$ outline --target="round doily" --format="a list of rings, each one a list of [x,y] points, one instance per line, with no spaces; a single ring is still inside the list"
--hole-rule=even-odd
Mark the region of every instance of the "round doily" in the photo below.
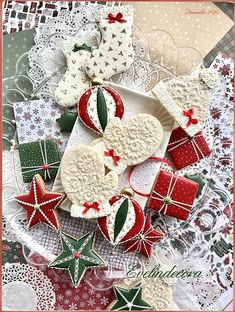
[[[6,312],[6,310],[17,311],[21,310],[25,311],[30,310],[53,310],[55,302],[55,295],[52,284],[48,278],[40,271],[33,267],[26,264],[15,264],[17,263],[10,264],[8,263],[3,266],[2,273],[2,302],[3,308]]]

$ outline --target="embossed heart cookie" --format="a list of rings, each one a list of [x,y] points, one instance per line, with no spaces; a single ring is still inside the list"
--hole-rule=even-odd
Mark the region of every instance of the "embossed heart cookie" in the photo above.
[[[162,141],[163,135],[163,129],[161,124],[158,119],[151,115],[147,114],[137,114],[124,123],[118,118],[111,119],[106,127],[103,135],[103,139],[98,142],[94,147],[102,156],[106,167],[111,170],[115,171],[120,174],[129,166],[138,164],[149,158],[159,147]]]
[[[118,184],[118,176],[116,172],[112,171],[105,175],[105,166],[102,157],[91,147],[87,145],[77,145],[65,153],[62,159],[61,166],[61,179],[63,188],[68,197],[72,201],[71,212],[71,216],[75,217],[90,218],[95,218],[109,215],[114,208],[109,204],[109,200],[114,194]]]

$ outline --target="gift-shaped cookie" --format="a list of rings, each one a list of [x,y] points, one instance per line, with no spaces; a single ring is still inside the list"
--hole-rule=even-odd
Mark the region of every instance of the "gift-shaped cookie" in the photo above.
[[[32,142],[18,145],[21,167],[24,182],[31,182],[35,174],[40,174],[44,180],[49,180],[56,177],[57,172],[59,167],[60,161],[60,157],[58,149],[56,144],[54,140],[41,140]]]
[[[219,81],[217,72],[210,69],[201,69],[194,72],[189,76],[184,76],[175,78],[166,82],[160,81],[153,90],[153,93],[181,127],[186,131],[188,135],[193,136],[201,130],[201,122],[204,121],[207,116],[210,104],[211,103],[212,91],[217,85]]]
[[[114,75],[128,70],[133,62],[134,58],[134,54],[132,42],[133,20],[133,7],[128,5],[129,6],[115,6],[102,8],[96,12],[95,17],[100,30],[102,39],[97,50],[93,50],[85,65],[86,72],[91,79],[98,77],[103,79],[107,79]]]
[[[197,193],[199,184],[186,178],[182,177],[176,175],[171,172],[160,170],[159,174],[154,185],[149,201],[147,205],[150,208],[159,212],[160,213],[183,220],[187,220],[192,209],[193,203]]]
[[[65,152],[65,153],[62,159],[61,166],[61,180],[64,191],[72,203],[71,210],[71,216],[75,217],[90,218],[96,218],[110,214],[114,208],[110,205],[109,200],[114,194],[118,184],[118,176],[116,172],[111,171],[105,175],[105,168],[102,157],[91,147],[87,145],[77,145]]]
[[[65,41],[64,53],[66,57],[68,69],[60,81],[55,91],[54,96],[56,101],[58,105],[65,107],[72,107],[76,105],[80,98],[80,97],[90,85],[90,80],[86,73],[84,68],[86,60],[88,59],[92,49],[91,46],[95,46],[96,42],[95,38],[91,37],[85,38],[77,38],[69,39],[70,42]],[[71,40],[73,44],[71,45]]]
[[[206,141],[203,136],[201,130],[192,137],[188,136],[186,132],[180,127],[178,127],[172,131],[172,132],[167,149],[174,164],[177,170],[181,169],[187,166],[195,163],[201,159],[205,158],[211,154],[211,150],[210,150]]]
[[[138,164],[149,158],[159,147],[162,141],[163,135],[163,129],[158,119],[151,115],[147,114],[138,114],[123,122],[117,117],[110,120],[107,125],[104,131],[103,136],[94,147],[100,154],[103,157],[105,165],[108,169],[113,170],[120,174],[129,166]]]

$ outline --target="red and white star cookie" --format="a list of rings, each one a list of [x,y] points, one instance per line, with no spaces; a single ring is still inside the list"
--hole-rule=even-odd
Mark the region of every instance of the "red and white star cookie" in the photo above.
[[[56,193],[47,191],[46,186],[43,180],[39,174],[36,174],[33,178],[29,194],[16,195],[15,199],[27,212],[28,228],[31,228],[41,222],[45,223],[54,228],[58,229],[60,226],[58,216],[55,210],[59,204],[63,201],[64,195],[60,193]]]
[[[150,223],[150,219],[147,215],[145,221],[143,228],[139,234],[133,239],[128,241],[125,246],[124,253],[136,251],[140,253],[144,256],[148,258],[150,258],[152,253],[152,245],[157,242],[158,242],[163,238],[164,234],[160,231],[153,229],[153,228]]]

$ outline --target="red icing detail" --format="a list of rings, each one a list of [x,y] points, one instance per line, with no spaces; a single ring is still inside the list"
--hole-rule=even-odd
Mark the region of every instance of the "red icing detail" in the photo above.
[[[74,252],[74,257],[75,259],[79,259],[81,256],[80,252],[76,252],[75,254]]]
[[[31,228],[41,222],[45,223],[56,228],[59,228],[59,221],[55,210],[57,206],[61,203],[64,198],[64,195],[59,193],[47,192],[45,184],[38,174],[33,177],[33,179],[30,190],[28,194],[19,195],[15,197],[15,200],[25,209],[27,213],[28,227]],[[40,209],[43,213],[42,215],[39,210],[35,210],[34,207],[27,205],[29,204],[36,205],[35,201],[34,186],[35,186],[37,200],[37,204],[40,205]]]
[[[88,115],[87,108],[88,102],[92,92],[96,87],[91,87],[93,88],[88,89],[81,97],[79,101],[77,109],[79,114],[80,118],[85,125],[91,129],[98,133],[100,133],[100,132],[93,123],[90,118],[89,113]]]
[[[107,150],[109,151],[104,151],[104,155],[107,156],[108,156],[112,157],[114,165],[117,166],[118,166],[118,162],[120,159],[120,157],[116,155],[115,154],[114,150],[112,149]]]
[[[42,166],[43,170],[48,170],[49,169],[49,165],[47,164],[45,164]]]
[[[198,183],[188,179],[160,169],[160,172],[155,183],[155,185],[150,197],[150,199],[147,206],[152,209],[158,211],[162,208],[163,204],[163,200],[155,199],[151,196],[155,196],[159,198],[154,192],[155,191],[165,197],[168,195],[168,191],[170,183],[172,177],[171,188],[174,186],[173,190],[171,192],[170,198],[173,200],[178,202],[177,207],[174,203],[167,205],[167,209],[165,214],[182,220],[187,220],[188,216],[189,216],[189,212],[178,206],[179,205],[190,210],[191,210],[195,198],[199,187]],[[190,207],[183,204],[192,205]],[[176,177],[177,180],[175,184]],[[163,213],[163,210],[160,212]]]
[[[106,91],[110,93],[116,103],[116,108],[115,117],[119,117],[121,119],[123,117],[124,111],[124,105],[121,97],[117,91],[112,88],[108,86],[103,86],[102,88],[106,90]]]
[[[190,139],[185,131],[180,127],[178,127],[172,131],[172,132],[167,149],[174,164],[177,170],[181,169],[198,161],[198,155],[200,159],[210,155],[211,153],[207,143],[204,138],[201,131],[196,134],[193,139],[196,144],[193,145],[192,139]],[[187,139],[183,143],[179,144],[178,141],[183,139]],[[201,150],[199,152],[198,146]],[[195,149],[197,153],[196,155]]]
[[[116,16],[115,16],[111,13],[108,14],[108,19],[109,19],[108,23],[111,23],[109,24],[116,22],[116,21],[120,23],[122,23],[126,22],[123,18],[122,20],[123,16],[123,15],[120,11],[119,14],[118,12]]]
[[[188,111],[183,111],[184,116],[187,116],[189,119],[186,125],[188,127],[192,124],[196,124],[198,123],[198,119],[194,119],[193,116],[193,109],[189,109]]]
[[[87,202],[86,201],[83,205],[85,208],[83,212],[81,213],[85,214],[91,209],[93,209],[99,212],[100,211],[99,204],[98,202],[93,202],[95,203],[90,204]]]
[[[152,245],[157,242],[158,242],[163,238],[164,234],[160,231],[153,229],[150,223],[150,220],[148,216],[147,216],[145,220],[144,228],[142,229],[140,233],[137,237],[133,239],[128,241],[125,246],[124,252],[128,252],[137,251],[141,253],[143,255],[148,258],[150,258],[152,254]],[[142,235],[143,239],[141,237]]]

